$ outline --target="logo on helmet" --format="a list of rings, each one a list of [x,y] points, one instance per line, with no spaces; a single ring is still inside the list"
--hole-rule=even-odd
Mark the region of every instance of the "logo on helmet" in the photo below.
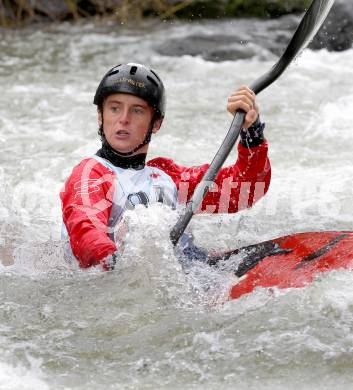
[[[141,82],[131,79],[125,78],[127,77],[123,77],[116,80],[116,83],[126,83],[131,85],[135,87],[141,88],[142,89],[146,88],[146,87],[145,83]]]

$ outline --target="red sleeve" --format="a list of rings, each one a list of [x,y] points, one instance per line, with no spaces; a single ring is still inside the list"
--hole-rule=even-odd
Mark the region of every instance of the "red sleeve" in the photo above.
[[[72,173],[66,182],[60,194],[62,205],[63,220],[70,238],[70,242],[73,253],[78,260],[81,267],[85,268],[93,265],[97,265],[102,259],[116,251],[116,244],[108,237],[108,221],[112,205],[112,201],[114,188],[114,173],[94,159],[90,158],[84,160],[73,169]]]
[[[267,153],[268,151],[268,145],[266,141],[259,146],[252,148],[247,148],[239,144],[238,147],[238,157],[237,161],[234,165],[221,169],[216,178],[214,188],[210,189],[203,202],[199,211],[210,213],[234,213],[240,210],[250,207],[268,191],[271,177],[271,168]],[[160,168],[172,178],[178,189],[179,203],[186,203],[192,195],[197,185],[201,180],[208,168],[209,164],[191,167],[185,167],[177,165],[171,159],[157,158],[149,161],[148,165]]]

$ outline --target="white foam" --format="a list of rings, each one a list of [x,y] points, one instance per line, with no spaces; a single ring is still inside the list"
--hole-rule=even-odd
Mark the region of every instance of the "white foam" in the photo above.
[[[0,390],[49,390],[50,388],[46,382],[41,378],[41,373],[37,367],[30,368],[26,368],[20,365],[14,366],[0,361]]]

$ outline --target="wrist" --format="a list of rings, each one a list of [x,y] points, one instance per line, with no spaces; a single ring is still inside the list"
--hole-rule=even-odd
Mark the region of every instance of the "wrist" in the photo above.
[[[247,129],[242,129],[240,133],[241,140],[240,142],[244,147],[251,148],[258,146],[264,142],[264,133],[265,123],[260,122],[260,118],[258,115],[258,117],[254,123]]]
[[[114,270],[116,264],[119,258],[118,252],[117,251],[109,255],[102,260],[103,269],[109,271]]]

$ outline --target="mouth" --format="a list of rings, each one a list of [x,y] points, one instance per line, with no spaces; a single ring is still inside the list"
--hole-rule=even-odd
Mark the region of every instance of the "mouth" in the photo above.
[[[130,135],[128,131],[124,130],[118,130],[115,134],[116,137],[120,139],[124,139],[129,137],[129,135]]]

